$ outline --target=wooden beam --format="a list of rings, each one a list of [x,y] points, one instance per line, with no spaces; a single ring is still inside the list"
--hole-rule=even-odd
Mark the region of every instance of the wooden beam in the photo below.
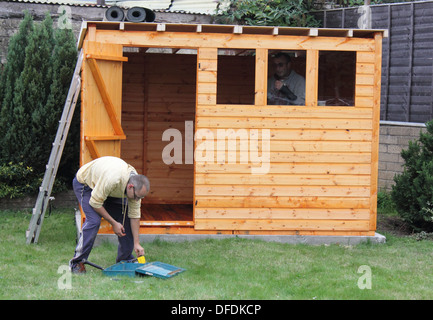
[[[205,105],[216,105],[217,83],[217,74],[218,52],[217,48],[199,48],[197,55],[197,103]]]
[[[81,28],[77,43],[77,48],[78,50],[82,48],[84,39],[86,35],[88,26],[87,25],[87,21],[83,21],[81,25]]]
[[[85,143],[88,149],[90,154],[93,159],[96,159],[100,157],[100,155],[98,151],[94,141],[92,140],[85,140]]]
[[[256,63],[255,72],[255,105],[267,105],[267,88],[268,66],[268,49],[256,49],[256,58],[255,65]]]
[[[143,132],[142,130],[143,135],[143,139],[142,162],[142,174],[147,175],[148,169],[148,153],[147,149],[149,145],[148,140],[148,124],[149,102],[149,76],[147,71],[146,73],[146,67],[148,63],[147,59],[150,59],[146,56],[144,56],[144,64],[141,66],[144,78],[144,84],[143,89],[144,99],[142,107],[143,107]]]
[[[307,50],[307,57],[306,84],[305,105],[311,107],[317,105],[318,93],[318,84],[319,54],[319,50]]]
[[[162,220],[155,221],[151,221],[145,220],[147,221],[140,221],[140,227],[148,227],[159,226],[157,227],[164,226],[172,227],[189,226],[194,226],[194,222],[192,221],[171,221],[173,220],[168,221]]]
[[[127,62],[128,60],[128,58],[127,57],[117,56],[101,55],[91,54],[87,54],[86,57],[88,59],[104,60],[113,61]]]
[[[308,231],[312,230],[349,231],[365,231],[368,226],[368,220],[310,220],[270,219],[223,219],[195,219],[195,229],[198,230],[303,230]]]
[[[85,38],[87,40],[91,41],[95,41],[96,35],[96,24],[92,23],[88,23],[87,26],[87,34]]]
[[[108,136],[85,136],[85,140],[90,141],[103,141],[120,140],[126,140],[126,136],[124,135],[110,135]]]
[[[378,180],[379,137],[380,111],[380,98],[382,59],[382,33],[376,33],[375,38],[375,73],[374,77],[375,85],[374,95],[373,116],[372,144],[371,161],[371,172],[370,205],[370,231],[375,231],[377,226],[377,202]]]
[[[104,81],[98,65],[94,58],[89,58],[91,59],[87,59],[88,64],[99,91],[102,99],[104,103],[104,105],[109,117],[116,135],[124,135],[124,132],[121,126],[120,120],[117,115],[113,104]]]
[[[242,37],[229,37],[224,33],[207,33],[203,29],[201,33],[173,32],[146,32],[126,31],[104,30],[96,30],[96,38],[97,42],[118,44],[126,46],[130,45],[147,47],[152,46],[175,48],[199,48],[203,47],[224,48],[249,49],[254,48],[271,48],[275,50],[287,50],[288,47],[292,50],[307,50],[311,49],[324,50],[353,51],[374,51],[374,39],[368,38],[350,38],[338,36],[332,37],[320,36],[316,37],[283,35],[277,35],[243,34]]]

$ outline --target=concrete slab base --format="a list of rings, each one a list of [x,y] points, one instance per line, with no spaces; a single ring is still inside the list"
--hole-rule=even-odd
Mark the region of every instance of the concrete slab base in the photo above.
[[[238,238],[254,240],[259,240],[271,242],[276,242],[292,244],[324,245],[336,244],[343,245],[354,245],[367,242],[374,243],[386,243],[386,237],[376,232],[374,236],[313,236],[291,235],[229,235],[207,234],[198,234],[194,235],[188,234],[140,234],[140,242],[152,242],[157,239],[161,241],[174,242],[193,241],[207,239],[217,239]],[[117,236],[113,235],[98,235],[95,242],[95,246],[105,241],[117,243]]]

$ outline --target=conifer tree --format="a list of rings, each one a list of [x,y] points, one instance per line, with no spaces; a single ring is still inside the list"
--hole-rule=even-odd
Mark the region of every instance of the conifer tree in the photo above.
[[[52,75],[51,58],[54,44],[51,18],[48,14],[42,23],[35,25],[33,33],[30,35],[25,52],[24,68],[16,82],[13,103],[14,106],[11,126],[9,132],[5,137],[9,142],[10,154],[10,159],[14,162],[22,162],[26,164],[32,164],[36,172],[45,167],[46,159],[41,153],[41,145],[49,142],[42,140],[38,140],[41,129],[33,118],[45,108],[49,92],[50,85],[52,81]]]
[[[52,76],[53,80],[50,88],[50,92],[44,109],[34,114],[33,119],[36,125],[38,124],[42,130],[40,139],[44,141],[54,141],[58,126],[63,110],[74,71],[77,58],[77,51],[75,42],[75,38],[71,29],[56,29],[54,38],[55,42],[52,63]],[[75,172],[78,168],[74,166],[70,162],[78,164],[79,146],[79,113],[78,109],[79,101],[78,101],[65,146],[58,171],[72,179]],[[45,155],[47,162],[51,149],[51,143],[47,144],[43,144],[44,150],[40,151]]]
[[[34,23],[30,14],[26,13],[25,17],[20,26],[20,30],[10,41],[7,61],[0,79],[0,162],[3,169],[0,173],[0,197],[12,197],[21,195],[22,191],[27,192],[31,190],[36,192],[45,171],[45,166],[48,161],[59,123],[72,77],[77,57],[74,33],[69,29],[59,29],[54,32],[52,19],[48,13],[42,23]],[[70,181],[78,166],[79,144],[79,103],[78,103],[71,126],[57,177],[65,177]],[[17,184],[14,189],[8,188],[3,190],[2,186],[11,184],[7,178],[12,174]],[[15,174],[17,168],[23,168],[22,173]],[[12,190],[20,190],[21,194]]]
[[[13,99],[15,90],[16,83],[20,75],[24,68],[25,54],[28,40],[34,29],[32,16],[26,10],[24,18],[19,27],[19,31],[15,35],[11,37],[9,44],[7,58],[7,63],[5,64],[0,83],[0,144],[3,146],[0,149],[0,160],[5,163],[9,158],[10,154],[9,145],[9,140],[5,138],[10,135],[11,126],[14,109]]]

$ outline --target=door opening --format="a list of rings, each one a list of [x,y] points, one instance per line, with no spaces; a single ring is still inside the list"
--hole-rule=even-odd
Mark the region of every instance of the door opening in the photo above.
[[[126,137],[122,144],[121,153],[123,159],[149,178],[151,185],[150,193],[142,202],[141,225],[145,227],[184,226],[193,227],[193,200],[194,172],[192,156],[192,147],[190,147],[191,154],[185,152],[186,135],[193,133],[193,126],[195,119],[197,50],[187,49],[161,48],[124,48],[124,54],[128,59],[128,63],[124,63],[123,74],[122,122]]]

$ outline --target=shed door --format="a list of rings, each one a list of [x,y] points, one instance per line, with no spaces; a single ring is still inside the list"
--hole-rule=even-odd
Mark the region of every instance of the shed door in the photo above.
[[[123,49],[122,45],[109,44],[90,41],[86,40],[84,44],[84,61],[82,73],[83,80],[82,93],[82,102],[81,125],[82,125],[80,163],[82,165],[94,159],[104,156],[113,156],[120,157],[120,141],[126,138],[121,125],[122,77],[122,63],[128,59],[123,56]]]

